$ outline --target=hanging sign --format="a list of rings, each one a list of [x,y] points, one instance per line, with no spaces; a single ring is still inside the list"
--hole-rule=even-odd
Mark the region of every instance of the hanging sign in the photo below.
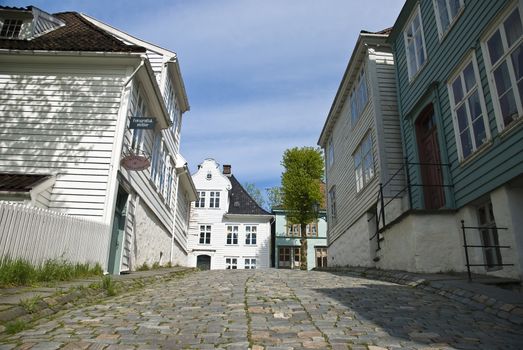
[[[154,129],[156,121],[156,119],[154,118],[140,117],[131,117],[130,123],[129,125],[129,129]]]
[[[150,160],[146,157],[142,155],[141,155],[130,154],[123,157],[120,162],[121,166],[126,169],[130,171],[141,171],[147,169],[150,165]]]

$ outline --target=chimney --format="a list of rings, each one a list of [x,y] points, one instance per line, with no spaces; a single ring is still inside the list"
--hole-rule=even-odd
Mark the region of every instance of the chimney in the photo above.
[[[231,176],[231,165],[223,165],[223,174],[227,176]]]

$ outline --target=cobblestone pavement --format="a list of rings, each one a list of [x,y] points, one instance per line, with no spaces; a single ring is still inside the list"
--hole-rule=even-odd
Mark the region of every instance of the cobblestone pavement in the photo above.
[[[391,283],[328,273],[279,270],[198,271],[181,279],[152,285],[144,289],[107,299],[102,303],[59,313],[51,320],[41,320],[35,327],[1,340],[0,349],[18,348],[23,349],[234,349],[373,349],[523,349],[523,328],[486,313],[475,310],[446,298],[409,287]]]

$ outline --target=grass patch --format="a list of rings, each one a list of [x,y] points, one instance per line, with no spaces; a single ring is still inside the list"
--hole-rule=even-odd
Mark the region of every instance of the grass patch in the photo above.
[[[5,330],[7,334],[15,334],[29,328],[29,326],[27,322],[22,320],[17,320],[15,321],[9,322],[5,324],[6,329]]]
[[[114,296],[117,294],[116,283],[110,276],[103,276],[102,279],[101,284],[101,288],[106,291],[107,295],[110,296]]]
[[[39,303],[42,301],[42,297],[39,295],[36,296],[31,298],[25,299],[20,300],[19,305],[23,307],[27,312],[31,314],[37,311],[39,307]]]
[[[137,271],[146,271],[150,270],[150,267],[149,266],[145,261],[142,265],[137,268]]]
[[[100,264],[78,263],[72,263],[62,259],[53,259],[47,260],[39,266],[35,266],[23,259],[12,259],[8,257],[0,258],[0,287],[19,286],[24,286],[33,285],[41,283],[50,283],[60,281],[67,281],[80,278],[95,276],[101,276],[103,271]]]

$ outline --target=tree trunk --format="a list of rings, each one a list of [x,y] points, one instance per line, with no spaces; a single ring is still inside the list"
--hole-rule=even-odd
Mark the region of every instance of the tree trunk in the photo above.
[[[300,227],[301,234],[301,238],[300,243],[301,243],[300,252],[300,269],[303,270],[307,270],[307,245],[306,228],[307,224],[301,224]]]

